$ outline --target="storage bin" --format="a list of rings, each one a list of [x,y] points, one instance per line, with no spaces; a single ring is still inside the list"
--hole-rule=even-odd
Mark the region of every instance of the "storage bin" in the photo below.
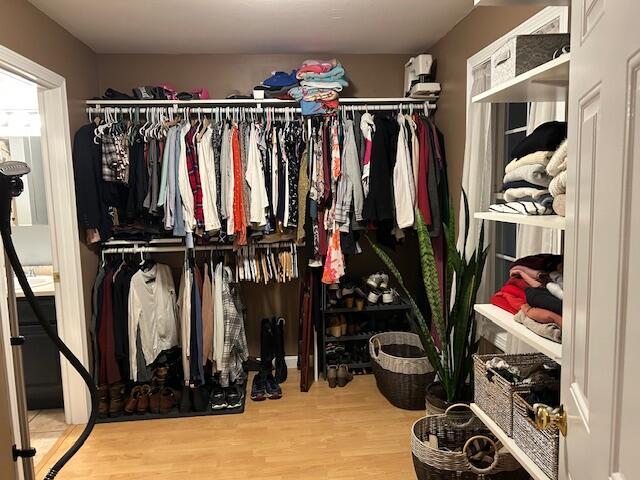
[[[458,404],[448,408],[444,414],[426,416],[416,421],[412,427],[411,442],[414,467],[418,480],[529,480],[528,475],[510,453],[502,449],[486,426],[464,405]],[[492,446],[493,464],[481,469],[470,462],[467,452],[472,442],[477,439]],[[437,438],[437,445],[430,441],[430,437]]]
[[[558,480],[559,452],[559,431],[557,428],[541,430],[537,429],[534,422],[535,416],[534,410],[520,394],[514,394],[513,431],[513,438],[516,445],[522,449],[525,454],[552,480]]]
[[[411,410],[420,410],[425,409],[426,387],[434,380],[435,374],[424,352],[418,335],[405,332],[384,332],[370,337],[369,346],[373,371],[379,391],[396,407]]]
[[[564,47],[568,47],[570,43],[570,34],[537,34],[535,35],[518,35],[508,41],[491,56],[491,87],[495,87],[513,78],[553,59],[559,55]]]
[[[513,394],[519,392],[526,392],[532,384],[511,383],[494,370],[487,367],[485,363],[495,357],[505,360],[509,365],[523,369],[542,363],[550,366],[557,367],[556,363],[544,355],[539,353],[532,354],[482,355],[474,355],[474,383],[475,389],[474,396],[475,402],[508,436],[512,436],[513,416]]]

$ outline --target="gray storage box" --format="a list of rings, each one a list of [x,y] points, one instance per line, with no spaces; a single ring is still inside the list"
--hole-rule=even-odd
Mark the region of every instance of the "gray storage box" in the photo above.
[[[568,47],[570,43],[570,34],[541,34],[539,35],[521,35],[513,37],[494,53],[491,58],[491,88],[496,87],[502,83],[545,63],[560,55],[563,47]]]

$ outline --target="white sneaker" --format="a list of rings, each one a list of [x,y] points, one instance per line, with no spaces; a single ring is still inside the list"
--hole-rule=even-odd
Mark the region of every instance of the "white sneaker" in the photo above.
[[[372,274],[367,278],[366,282],[369,287],[374,288],[378,288],[383,279],[381,274],[382,273],[379,272]]]
[[[371,304],[377,304],[379,300],[381,295],[377,290],[373,289],[371,289],[368,294],[367,299],[367,301]]]
[[[398,296],[397,292],[393,289],[386,289],[382,294],[382,303],[385,304],[392,304],[396,303],[396,298],[397,300]]]
[[[389,277],[387,274],[383,273],[380,273],[378,274],[380,278],[379,288],[385,289],[388,288]]]

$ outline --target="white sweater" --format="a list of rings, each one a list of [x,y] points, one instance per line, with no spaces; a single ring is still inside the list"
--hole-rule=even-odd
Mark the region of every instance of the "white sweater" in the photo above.
[[[129,313],[128,320],[129,346],[129,360],[132,380],[137,380],[137,357],[136,334],[139,328],[142,351],[146,364],[151,364],[161,352],[177,345],[178,341],[178,331],[176,307],[176,294],[173,280],[170,269],[167,265],[156,264],[147,271],[140,270],[134,274],[131,280],[128,302]]]
[[[183,207],[183,214],[186,231],[193,231],[196,224],[195,220],[194,199],[189,179],[186,156],[186,145],[185,136],[191,127],[187,121],[178,133],[180,136],[180,152],[178,160],[178,171],[179,189]]]
[[[415,187],[413,174],[412,159],[407,140],[407,133],[405,123],[405,119],[402,114],[398,114],[397,119],[399,126],[399,132],[397,144],[396,161],[393,172],[394,197],[396,216],[396,221],[399,228],[404,228],[412,226],[414,222]]]
[[[217,209],[216,202],[217,189],[216,184],[216,174],[213,149],[211,141],[212,133],[212,129],[209,125],[197,140],[197,150],[201,182],[204,220],[204,227],[207,232],[220,230],[221,226]]]

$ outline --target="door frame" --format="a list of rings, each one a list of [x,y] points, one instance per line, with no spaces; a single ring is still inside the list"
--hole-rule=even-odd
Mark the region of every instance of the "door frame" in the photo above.
[[[43,167],[51,242],[58,334],[85,366],[89,366],[89,355],[82,280],[74,179],[66,84],[65,78],[17,53],[0,45],[0,67],[38,85],[38,99],[41,118]],[[91,405],[89,393],[82,379],[62,356],[61,371],[66,424],[82,424],[88,421]],[[10,380],[10,400],[15,422],[17,417],[15,385]],[[13,362],[9,351],[6,360],[9,379],[13,379]],[[6,339],[10,338],[6,320],[2,325]],[[7,296],[5,282],[0,282],[3,298]],[[4,256],[0,255],[0,268],[4,263]],[[6,310],[2,308],[3,317]]]

